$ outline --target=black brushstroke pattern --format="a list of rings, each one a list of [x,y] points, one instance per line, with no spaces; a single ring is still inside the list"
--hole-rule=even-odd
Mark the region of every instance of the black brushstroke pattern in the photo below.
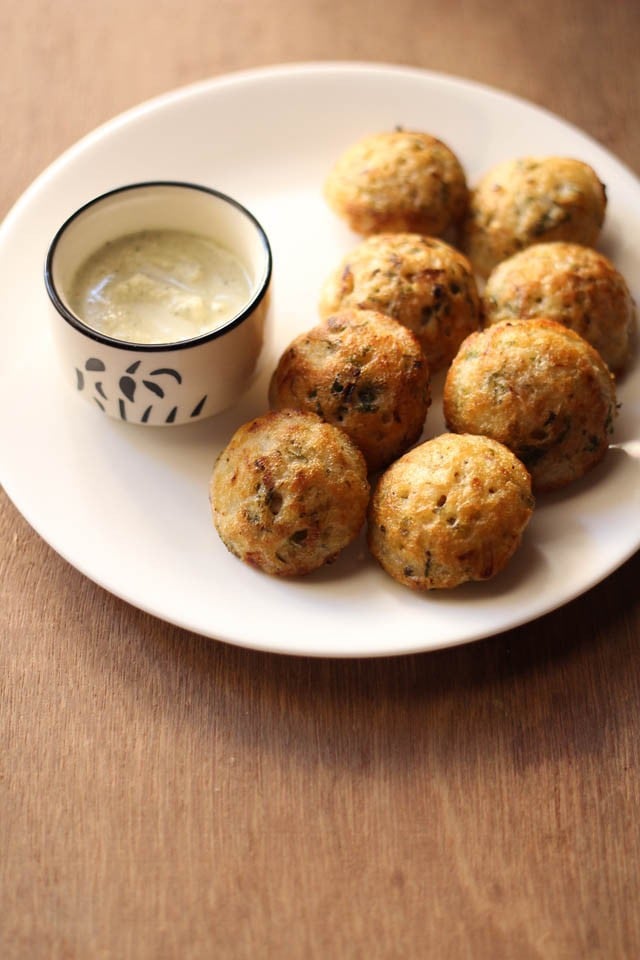
[[[119,381],[119,386],[121,391],[129,401],[133,402],[136,388],[136,382],[131,376],[122,376]]]
[[[199,416],[207,399],[207,395],[205,395],[199,402],[193,410],[190,415],[191,419],[196,417]]]
[[[151,381],[147,380],[143,380],[143,383],[146,388],[161,398],[163,398],[165,394],[161,386]]]
[[[174,377],[179,384],[183,383],[182,382],[182,378],[180,373],[174,369],[170,368],[159,368],[150,372],[152,376],[154,376],[166,374]]]
[[[106,370],[105,364],[100,359],[96,358],[89,358],[85,364],[85,370],[95,372],[99,371],[101,372]]]

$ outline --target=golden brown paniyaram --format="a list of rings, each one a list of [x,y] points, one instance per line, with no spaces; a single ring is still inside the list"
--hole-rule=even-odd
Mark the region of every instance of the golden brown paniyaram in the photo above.
[[[365,461],[360,451],[344,432],[311,413],[284,410],[268,413],[241,426],[217,459],[210,483],[210,499],[215,528],[229,551],[245,562],[270,574],[285,576],[306,574],[333,560],[356,537],[364,522],[370,492]]]
[[[502,321],[470,335],[463,343],[447,374],[443,396],[444,415],[448,428],[456,432],[487,435],[503,443],[528,467],[535,491],[545,491],[563,487],[582,476],[602,459],[607,451],[616,413],[616,397],[613,376],[597,351],[578,334],[555,321],[540,318],[515,321]]]
[[[443,434],[414,448],[389,467],[380,479],[371,500],[368,521],[368,541],[371,552],[387,573],[399,582],[415,590],[453,588],[465,582],[489,579],[503,569],[520,543],[534,506],[529,475],[522,463],[503,445],[484,436]]]
[[[489,276],[483,296],[485,324],[492,324],[501,320],[544,317],[558,321],[583,336],[599,353],[614,373],[620,373],[628,361],[635,320],[635,306],[625,279],[608,258],[596,250],[574,243],[550,242],[531,246],[499,264]]]
[[[413,233],[387,233],[368,238],[348,253],[326,280],[320,295],[319,310],[323,318],[346,307],[376,310],[392,317],[414,332],[421,345],[432,373],[446,366],[451,360],[463,339],[480,325],[480,300],[471,265],[465,256],[443,241]]]
[[[547,156],[537,157],[528,156],[504,161],[491,168],[479,181],[471,193],[463,233],[463,247],[478,274],[486,278],[497,264],[522,249],[535,243],[557,241],[575,242],[588,246],[595,244],[604,220],[606,207],[606,191],[592,167],[581,161],[568,157]]]
[[[468,196],[465,173],[457,157],[447,145],[427,133],[398,129],[370,135],[349,146],[339,158],[327,177],[324,194],[329,206],[346,221],[354,232],[364,235],[389,231],[405,231],[441,236],[458,224],[465,212]]]
[[[416,337],[403,326],[385,315],[371,310],[346,309],[337,312],[318,325],[296,337],[283,353],[271,378],[269,396],[272,409],[295,408],[311,411],[344,430],[361,450],[371,471],[381,469],[406,450],[420,437],[430,403],[429,368]]]

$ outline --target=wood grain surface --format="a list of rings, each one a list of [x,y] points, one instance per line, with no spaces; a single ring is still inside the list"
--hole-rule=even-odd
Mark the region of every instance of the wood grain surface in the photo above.
[[[249,652],[192,635],[149,617],[96,587],[48,548],[3,495],[0,504],[0,714],[0,955],[7,960],[78,960],[134,958],[448,958],[454,960],[640,957],[640,649],[640,556],[581,598],[535,623],[482,642],[438,653],[377,661],[318,661]],[[286,61],[352,59],[411,64],[491,83],[551,109],[586,130],[640,173],[640,6],[630,0],[541,0],[503,5],[495,0],[352,0],[189,0],[4,1],[0,6],[2,125],[0,137],[0,214],[4,214],[36,175],[74,140],[127,107],[184,83],[240,68]]]

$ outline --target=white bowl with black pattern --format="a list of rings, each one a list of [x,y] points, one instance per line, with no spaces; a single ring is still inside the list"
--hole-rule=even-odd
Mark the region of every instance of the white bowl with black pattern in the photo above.
[[[51,304],[54,336],[66,380],[78,395],[109,416],[127,422],[148,425],[178,425],[211,416],[231,406],[252,383],[263,343],[272,268],[272,254],[266,233],[252,213],[234,199],[213,189],[195,184],[167,181],[157,181],[124,185],[89,201],[66,220],[51,241],[45,264],[45,284]],[[140,344],[112,338],[88,326],[69,306],[69,292],[79,266],[104,244],[126,234],[157,229],[177,230],[204,235],[225,247],[241,261],[250,280],[250,296],[242,310],[219,327],[191,339],[161,344]]]

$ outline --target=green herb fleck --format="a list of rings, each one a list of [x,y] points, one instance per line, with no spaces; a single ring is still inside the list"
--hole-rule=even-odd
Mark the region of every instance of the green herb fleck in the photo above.
[[[361,385],[356,392],[356,405],[358,410],[367,413],[372,413],[377,411],[379,407],[377,400],[378,392],[376,388],[372,386]]]

